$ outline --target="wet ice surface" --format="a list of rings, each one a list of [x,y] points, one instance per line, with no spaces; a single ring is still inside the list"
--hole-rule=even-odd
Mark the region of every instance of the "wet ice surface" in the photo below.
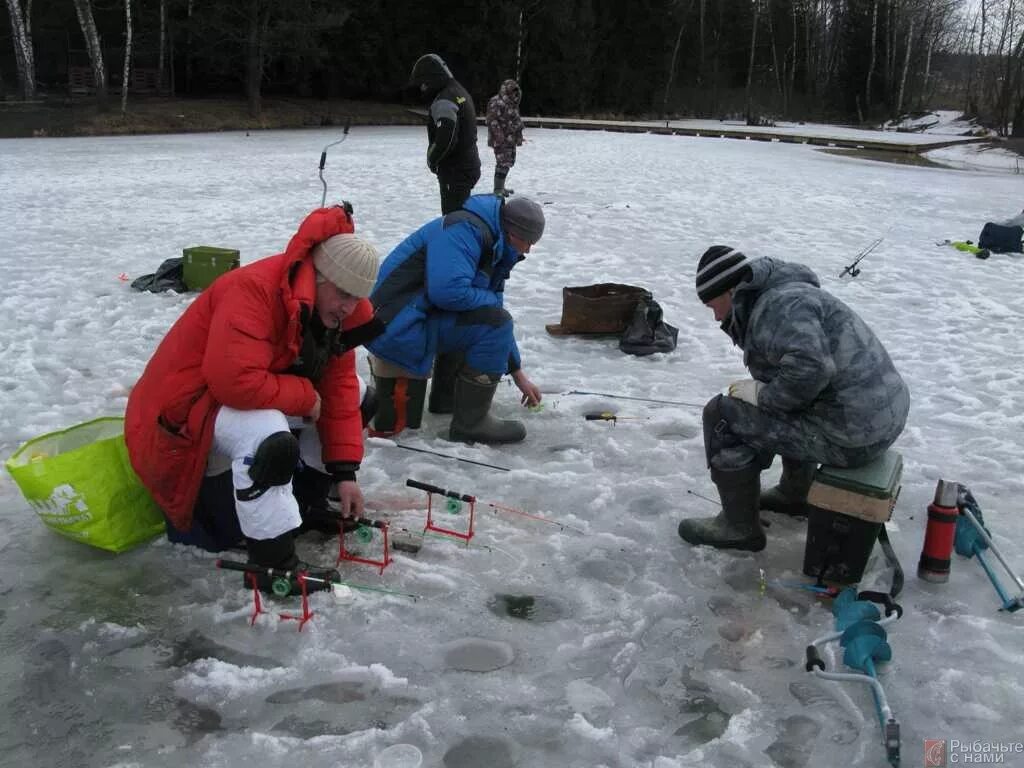
[[[757,586],[760,568],[772,579],[800,580],[804,529],[799,521],[775,518],[764,554],[728,554],[690,549],[674,533],[679,517],[713,513],[714,505],[686,492],[715,496],[702,460],[699,405],[743,372],[741,359],[692,294],[696,256],[714,241],[804,261],[876,328],[914,392],[910,423],[899,444],[906,470],[891,537],[908,573],[904,618],[890,630],[894,659],[882,676],[912,764],[925,738],[1018,739],[1024,710],[1020,617],[999,614],[995,594],[976,563],[957,560],[948,585],[926,585],[914,577],[927,505],[939,477],[966,482],[979,500],[998,545],[1020,571],[1024,354],[1020,297],[1024,259],[1004,255],[984,261],[932,244],[941,238],[974,239],[984,222],[1019,210],[1019,182],[1012,177],[892,166],[825,155],[801,146],[692,138],[536,130],[531,132],[509,184],[546,204],[546,238],[515,271],[506,289],[527,371],[546,394],[542,413],[521,412],[513,388],[499,390],[496,411],[525,418],[530,436],[522,446],[473,449],[441,441],[444,419],[430,414],[408,444],[512,468],[504,473],[396,449],[386,440],[370,440],[360,480],[374,514],[414,530],[423,527],[423,494],[403,487],[409,477],[566,522],[584,534],[480,507],[472,547],[429,538],[415,555],[399,554],[382,577],[366,566],[344,566],[346,579],[416,594],[422,599],[359,591],[347,606],[318,593],[310,599],[316,615],[303,631],[268,614],[249,627],[250,599],[236,575],[215,570],[213,557],[157,542],[116,558],[52,535],[33,516],[6,474],[0,474],[0,698],[0,762],[40,766],[371,767],[378,752],[397,742],[417,745],[427,766],[607,767],[884,765],[868,691],[813,679],[803,669],[803,646],[832,627],[826,608],[807,592]],[[321,199],[315,163],[336,132],[306,132],[0,142],[3,179],[0,309],[0,454],[9,455],[22,440],[97,416],[117,413],[157,342],[191,298],[133,293],[117,275],[151,273],[162,260],[198,243],[240,248],[243,263],[282,250],[301,217]],[[359,128],[327,157],[330,196],[354,201],[359,230],[387,250],[436,210],[435,182],[422,166],[422,130]],[[626,357],[612,341],[550,337],[542,327],[560,316],[562,286],[622,281],[650,288],[680,332],[677,352],[645,359]],[[594,396],[558,396],[572,389],[675,400],[699,406],[666,406]],[[835,277],[857,252],[883,235],[855,282]],[[308,558],[332,561],[335,544],[311,535],[298,545]],[[608,409],[635,421],[586,422],[584,412]],[[875,562],[868,578],[886,576]]]

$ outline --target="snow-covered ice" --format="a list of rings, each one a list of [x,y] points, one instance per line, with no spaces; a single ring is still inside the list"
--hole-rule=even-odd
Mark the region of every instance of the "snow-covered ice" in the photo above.
[[[6,473],[0,475],[0,701],[0,762],[10,766],[370,766],[384,747],[415,744],[428,767],[884,766],[879,730],[867,689],[819,681],[803,671],[804,646],[832,628],[827,606],[804,591],[758,587],[759,568],[771,579],[802,580],[803,525],[790,519],[773,519],[766,551],[753,555],[691,549],[675,535],[679,517],[713,513],[714,505],[687,492],[715,496],[703,460],[699,406],[744,372],[740,356],[693,293],[698,254],[713,242],[807,263],[876,329],[913,391],[911,419],[896,447],[905,457],[903,484],[890,533],[907,574],[903,617],[889,631],[894,657],[881,679],[902,727],[905,765],[918,763],[925,738],[1019,742],[1024,714],[1022,616],[999,613],[997,596],[977,563],[957,559],[947,585],[924,584],[914,576],[928,506],[938,478],[961,481],[974,491],[998,546],[1021,572],[1024,398],[1024,256],[994,255],[985,262],[934,242],[976,238],[983,224],[1020,211],[1022,186],[1016,175],[891,165],[821,152],[803,145],[602,132],[531,130],[508,184],[545,204],[546,236],[513,274],[506,291],[527,371],[546,394],[539,414],[520,410],[514,387],[499,389],[497,411],[526,419],[530,437],[521,446],[469,448],[441,440],[445,419],[427,414],[422,431],[401,436],[408,444],[509,467],[508,473],[397,449],[388,440],[369,440],[360,480],[372,511],[410,529],[424,524],[423,495],[403,485],[411,477],[569,523],[580,533],[481,506],[473,547],[430,538],[416,557],[400,554],[382,576],[362,565],[343,569],[351,581],[419,594],[422,600],[358,590],[346,605],[315,594],[316,616],[302,632],[270,615],[248,626],[249,594],[208,555],[158,541],[116,557],[53,535],[35,517]],[[339,132],[325,131],[1,141],[0,454],[6,457],[28,438],[101,415],[117,415],[158,340],[193,297],[135,293],[118,275],[142,275],[189,245],[238,247],[244,263],[282,250],[302,217],[319,203],[318,154]],[[438,210],[436,183],[423,165],[423,129],[358,128],[327,156],[328,198],[353,200],[359,230],[386,251]],[[680,331],[677,351],[644,359],[622,355],[613,341],[551,336],[543,328],[559,319],[562,287],[609,281],[647,286]],[[685,402],[677,407],[560,392],[584,390]],[[881,236],[856,279],[836,277],[857,253]],[[298,546],[309,559],[332,560],[334,544],[310,538]],[[582,419],[594,409],[637,418],[615,424]],[[871,566],[867,583],[888,583],[879,557]],[[481,141],[486,167],[478,190],[488,189],[492,158]]]

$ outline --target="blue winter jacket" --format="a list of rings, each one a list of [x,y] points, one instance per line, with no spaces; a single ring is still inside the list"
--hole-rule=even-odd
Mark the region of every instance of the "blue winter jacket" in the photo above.
[[[502,307],[504,284],[515,264],[524,258],[505,238],[500,223],[501,198],[490,194],[470,196],[463,207],[480,218],[475,221],[489,229],[489,237],[466,214],[459,212],[436,218],[421,227],[396,247],[383,262],[371,298],[377,317],[386,324],[386,331],[367,346],[374,355],[418,375],[428,375],[438,348],[438,337],[442,314],[464,312],[490,306]],[[521,365],[519,351],[513,339],[508,371],[516,371]],[[487,248],[487,239],[494,244]]]

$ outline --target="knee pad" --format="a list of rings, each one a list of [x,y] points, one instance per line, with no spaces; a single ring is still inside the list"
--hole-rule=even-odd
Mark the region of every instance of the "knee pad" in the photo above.
[[[707,464],[710,468],[712,459],[724,446],[726,442],[725,436],[728,432],[728,423],[725,419],[721,409],[722,394],[710,399],[704,408],[702,417],[704,442]]]
[[[256,486],[268,487],[285,485],[290,482],[299,462],[299,442],[290,431],[280,431],[267,437],[258,446],[248,473]]]

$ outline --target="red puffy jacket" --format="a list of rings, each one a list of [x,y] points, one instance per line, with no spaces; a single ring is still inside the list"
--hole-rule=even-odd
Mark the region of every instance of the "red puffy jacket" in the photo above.
[[[223,275],[199,295],[166,334],[131,393],[126,411],[125,438],[132,466],[174,526],[187,532],[212,443],[216,413],[221,404],[242,410],[275,409],[293,417],[307,414],[315,406],[315,387],[308,379],[285,372],[297,359],[302,341],[302,317],[311,317],[315,299],[315,273],[309,249],[331,236],[355,231],[351,217],[340,207],[317,209],[304,220],[284,253],[269,257]],[[325,462],[360,463],[363,453],[362,429],[354,350],[331,358],[317,386],[323,402],[318,426]],[[342,325],[346,331],[371,320],[373,312],[370,302],[364,299]]]

